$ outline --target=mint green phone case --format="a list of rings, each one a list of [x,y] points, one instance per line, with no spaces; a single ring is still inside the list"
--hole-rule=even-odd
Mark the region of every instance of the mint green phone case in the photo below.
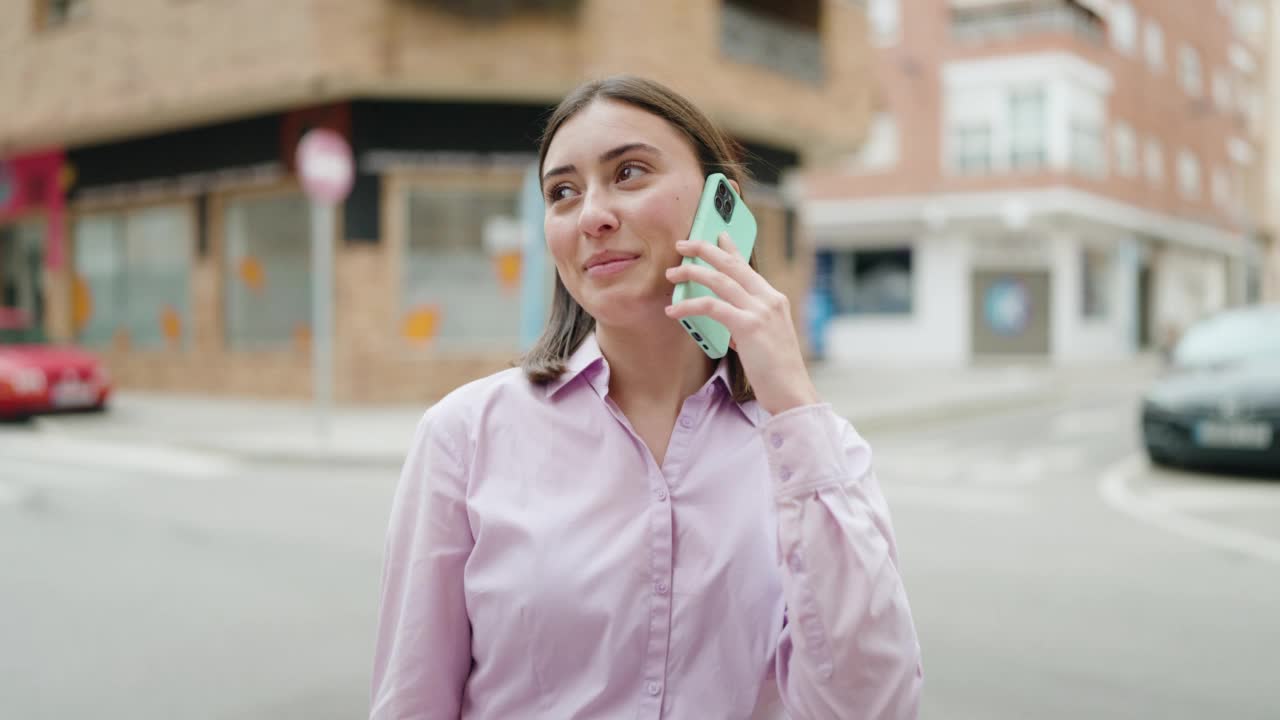
[[[743,258],[750,258],[756,239],[757,227],[756,220],[722,173],[714,173],[707,177],[688,239],[715,244],[720,233],[727,231]],[[706,316],[690,316],[681,320],[681,324],[698,345],[713,359],[722,358],[729,350],[730,331],[722,324]],[[687,282],[676,285],[673,295],[673,304],[692,298],[716,295],[710,289],[698,283]],[[712,267],[700,259],[685,257],[682,264],[694,263],[707,267]]]

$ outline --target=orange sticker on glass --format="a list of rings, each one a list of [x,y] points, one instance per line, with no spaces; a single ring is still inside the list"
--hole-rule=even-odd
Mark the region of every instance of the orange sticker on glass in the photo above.
[[[77,335],[83,332],[88,325],[93,314],[93,303],[91,289],[86,279],[80,275],[75,275],[73,282],[73,322],[75,331]]]
[[[171,306],[166,305],[162,310],[160,316],[160,323],[163,335],[171,344],[175,345],[180,342],[182,334],[182,322],[179,313]]]
[[[522,259],[522,253],[517,250],[500,253],[494,256],[495,268],[502,288],[509,291],[517,289],[520,282]]]
[[[241,280],[247,287],[256,292],[260,292],[264,289],[266,280],[265,275],[265,271],[259,260],[251,256],[246,256],[240,260],[238,268],[239,276]]]
[[[293,335],[295,343],[300,347],[309,347],[311,342],[312,336],[311,329],[309,325],[305,323],[300,323],[295,326]]]
[[[432,340],[438,334],[441,317],[441,312],[438,306],[423,306],[412,309],[405,317],[402,328],[402,335],[407,339],[418,342],[424,342]]]

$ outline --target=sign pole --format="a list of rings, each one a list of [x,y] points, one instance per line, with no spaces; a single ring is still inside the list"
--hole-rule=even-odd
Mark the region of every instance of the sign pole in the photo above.
[[[321,439],[329,438],[333,390],[333,256],[334,252],[333,243],[335,210],[333,205],[319,200],[312,200],[311,205],[312,305],[312,359],[313,391],[316,431]]]
[[[299,143],[296,160],[299,175],[310,202],[312,314],[311,333],[313,399],[316,434],[321,441],[327,440],[331,432],[330,421],[333,401],[334,249],[336,230],[336,207],[348,197],[354,182],[354,163],[350,146],[340,134],[326,128],[318,128],[307,132]]]

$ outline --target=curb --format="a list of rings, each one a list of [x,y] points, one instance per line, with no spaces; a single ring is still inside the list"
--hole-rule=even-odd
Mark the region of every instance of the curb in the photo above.
[[[858,431],[896,431],[963,418],[974,418],[1050,404],[1063,400],[1064,394],[1060,388],[1027,390],[983,398],[975,398],[896,412],[887,412],[859,419],[856,413],[841,412]]]
[[[118,441],[140,446],[177,448],[218,455],[248,463],[335,466],[346,468],[378,468],[398,471],[403,465],[407,451],[394,453],[347,453],[317,448],[254,448],[234,447],[206,441],[170,438],[158,441],[145,435],[130,435],[126,433],[97,433],[68,427],[55,417],[35,417],[37,431],[100,441]],[[895,431],[967,417],[976,417],[1048,404],[1063,399],[1063,389],[1055,387],[1030,389],[892,412],[885,412],[861,418],[843,408],[835,408],[837,413],[848,418],[858,432]]]
[[[223,457],[235,461],[258,464],[280,464],[375,468],[388,468],[399,470],[404,463],[405,454],[346,453],[320,449],[260,448],[231,447],[224,444],[177,438],[158,439],[152,436],[122,432],[96,432],[68,427],[55,418],[37,417],[32,419],[37,432],[53,434],[64,437],[103,442],[121,442],[138,447],[169,448],[196,452]]]

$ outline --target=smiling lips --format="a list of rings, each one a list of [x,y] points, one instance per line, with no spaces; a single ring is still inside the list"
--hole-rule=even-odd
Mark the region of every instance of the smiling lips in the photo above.
[[[620,272],[631,266],[640,257],[635,254],[611,251],[594,254],[585,264],[586,271],[589,276],[596,277],[609,276]]]

